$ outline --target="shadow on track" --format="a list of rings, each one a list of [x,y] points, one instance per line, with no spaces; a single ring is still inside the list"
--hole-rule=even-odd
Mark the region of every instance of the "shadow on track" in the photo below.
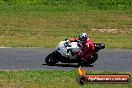
[[[52,65],[52,66],[65,67],[69,67],[78,68],[80,66],[73,64],[55,64],[57,65]],[[83,66],[86,67],[93,67],[93,65],[88,65],[90,66]],[[44,65],[48,65],[46,64],[41,64]]]

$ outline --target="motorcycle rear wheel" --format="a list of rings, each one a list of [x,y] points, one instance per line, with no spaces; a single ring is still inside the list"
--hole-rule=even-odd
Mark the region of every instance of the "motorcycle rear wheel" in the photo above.
[[[88,65],[92,64],[96,61],[98,57],[98,53],[93,53],[90,58],[87,59],[85,64]]]
[[[79,66],[88,66],[92,64],[96,61],[98,57],[98,53],[96,52],[97,53],[93,53],[91,56],[91,57],[84,61],[83,60],[79,60],[78,65]]]

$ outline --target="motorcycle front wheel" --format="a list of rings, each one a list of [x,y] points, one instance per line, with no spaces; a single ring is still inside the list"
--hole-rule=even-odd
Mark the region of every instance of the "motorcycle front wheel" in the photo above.
[[[49,66],[54,65],[59,62],[58,58],[57,57],[57,53],[55,52],[53,52],[47,56],[45,60],[45,63],[46,61],[47,65],[51,65]]]

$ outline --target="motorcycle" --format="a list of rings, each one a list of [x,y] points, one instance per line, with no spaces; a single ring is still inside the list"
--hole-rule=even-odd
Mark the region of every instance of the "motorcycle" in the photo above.
[[[95,62],[96,61],[98,57],[98,53],[96,53],[100,50],[105,48],[105,44],[103,43],[94,43],[95,49],[94,53],[92,53],[92,54],[89,58],[85,58],[85,60],[80,60],[81,57],[79,58],[76,53],[80,51],[82,48],[80,41],[76,41],[72,42],[68,40],[63,40],[65,41],[61,41],[58,45],[56,49],[56,50],[51,53],[46,57],[45,61],[47,64],[47,65],[51,66],[57,64],[58,62],[67,63],[78,63],[79,66],[82,65],[80,66],[84,65],[86,66],[91,64]]]

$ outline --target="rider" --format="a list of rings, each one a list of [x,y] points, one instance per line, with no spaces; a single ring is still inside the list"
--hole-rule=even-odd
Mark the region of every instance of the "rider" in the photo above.
[[[77,53],[77,56],[82,58],[81,59],[81,60],[85,60],[85,58],[89,58],[93,53],[95,49],[93,42],[91,41],[87,34],[88,33],[81,33],[79,36],[79,38],[72,38],[68,39],[72,42],[73,41],[81,41],[82,50]]]

